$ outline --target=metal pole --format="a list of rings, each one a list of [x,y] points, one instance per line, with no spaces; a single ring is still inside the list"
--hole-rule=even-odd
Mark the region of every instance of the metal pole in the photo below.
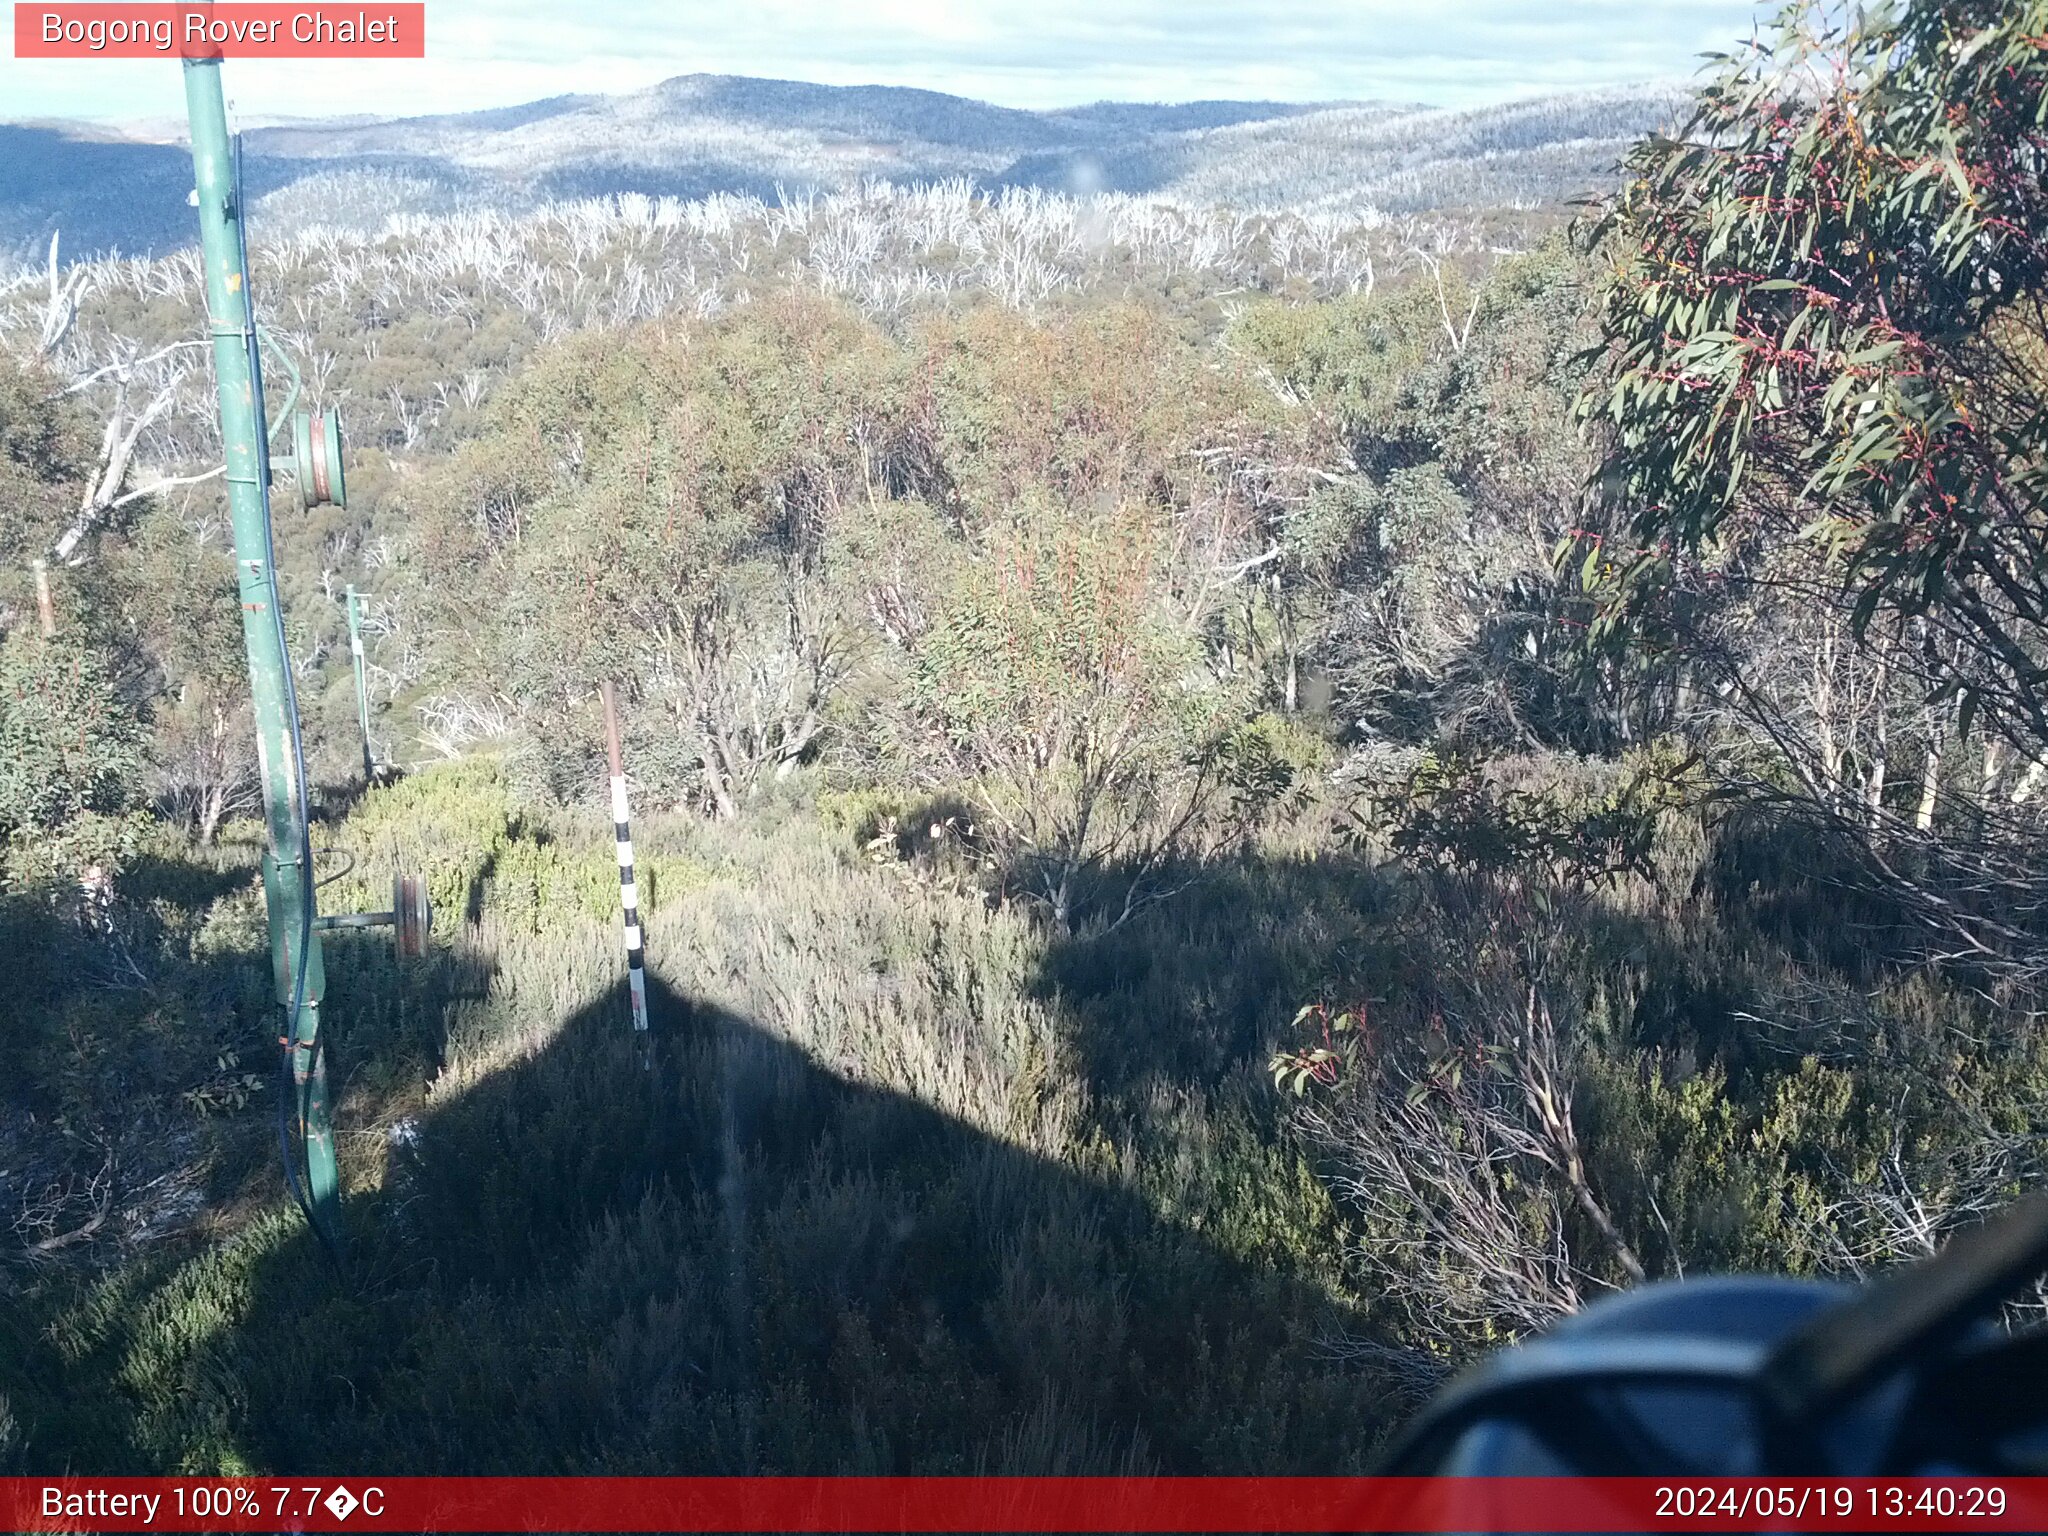
[[[633,1027],[638,1033],[649,1029],[643,961],[642,933],[637,907],[637,892],[629,824],[629,811],[613,683],[608,679],[601,684],[612,809],[621,886],[624,933],[627,956]]]
[[[360,630],[359,596],[351,584],[346,591],[347,613],[361,736],[364,781],[366,785],[374,781],[374,766],[370,730],[370,720],[365,671],[365,656]]]
[[[249,663],[268,836],[262,868],[277,997],[286,1016],[280,1044],[287,1053],[306,1171],[306,1198],[316,1224],[329,1239],[338,1234],[339,1188],[318,1022],[325,981],[318,930],[312,926],[313,883],[307,863],[303,795],[272,558],[268,496],[265,415],[245,263],[245,243],[218,59],[186,59],[184,69],[207,297],[246,652]]]
[[[52,638],[56,631],[56,616],[47,563],[44,559],[38,558],[33,561],[33,572],[41,635],[46,639]]]

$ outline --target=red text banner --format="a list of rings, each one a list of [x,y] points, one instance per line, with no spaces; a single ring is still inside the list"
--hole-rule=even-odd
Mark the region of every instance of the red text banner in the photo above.
[[[294,4],[221,0],[217,3],[67,3],[14,5],[14,54],[20,58],[423,58],[425,54],[425,5],[419,3]]]
[[[1092,1478],[416,1478],[280,1476],[230,1479],[0,1478],[0,1530],[23,1532],[765,1532],[1204,1532],[2035,1531],[2048,1530],[2048,1479]]]

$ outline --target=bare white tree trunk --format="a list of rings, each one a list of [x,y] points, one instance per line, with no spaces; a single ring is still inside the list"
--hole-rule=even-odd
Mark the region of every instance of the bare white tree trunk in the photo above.
[[[36,356],[46,359],[53,354],[69,332],[77,316],[77,297],[91,269],[83,265],[74,267],[69,277],[60,280],[59,261],[59,232],[53,232],[48,254],[48,293],[41,321]]]
[[[1873,746],[1870,765],[1865,777],[1864,797],[1871,827],[1875,830],[1881,826],[1883,814],[1883,798],[1888,768],[1889,719],[1886,704],[1889,675],[1889,655],[1883,655],[1879,660],[1870,693]]]
[[[1916,830],[1923,832],[1931,831],[1938,797],[1941,754],[1939,744],[1931,743],[1926,750],[1923,768],[1921,793],[1914,820]]]
[[[1837,641],[1836,628],[1832,622],[1826,622],[1821,640],[1813,653],[1812,679],[1814,712],[1821,764],[1823,789],[1831,803],[1839,793],[1841,785],[1842,749],[1837,733],[1834,670]]]
[[[1925,739],[1921,792],[1914,820],[1916,831],[1927,832],[1932,828],[1940,790],[1941,765],[1955,714],[1952,704],[1930,707],[1925,716]]]
[[[53,556],[62,563],[72,563],[76,550],[108,511],[112,510],[126,480],[132,455],[141,433],[170,406],[169,390],[159,391],[143,409],[131,418],[127,411],[127,387],[125,381],[117,386],[113,407],[106,423],[95,468],[89,478],[77,515],[53,547]]]

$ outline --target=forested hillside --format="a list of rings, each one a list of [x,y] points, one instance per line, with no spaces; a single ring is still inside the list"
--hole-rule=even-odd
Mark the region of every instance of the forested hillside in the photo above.
[[[1635,136],[1669,123],[1682,106],[1679,92],[1654,86],[1587,91],[1464,110],[1375,103],[1294,104],[1274,102],[1106,103],[1030,112],[932,91],[694,75],[617,96],[564,96],[491,111],[394,118],[293,119],[247,129],[247,175],[262,221],[274,228],[316,226],[377,235],[393,215],[529,214],[551,203],[611,196],[790,200],[967,179],[988,190],[1141,195],[1200,210],[1223,204],[1241,213],[1341,211],[1351,218],[1528,210],[1612,184],[1615,163]],[[75,251],[165,254],[191,240],[182,124],[99,125],[56,121],[0,126],[0,256],[38,247],[60,230]]]
[[[322,910],[379,907],[397,868],[426,873],[438,916],[433,952],[401,959],[377,932],[330,936],[327,1039],[348,1213],[345,1258],[325,1253],[283,1191],[255,759],[194,254],[54,264],[0,294],[0,833],[0,1471],[1353,1472],[1457,1365],[1641,1280],[1743,1268],[1856,1278],[1920,1255],[2041,1179],[2048,1059],[2039,1002],[2048,946],[2048,552],[2043,551],[2043,8],[1922,4],[1850,32],[1791,30],[1705,79],[1682,135],[1634,144],[1623,189],[1594,218],[1282,213],[938,183],[781,201],[624,199],[271,236],[254,251],[255,287],[280,346],[351,428],[349,507],[277,512],[277,552],[316,799]],[[645,1059],[629,1030],[597,684],[618,680],[657,1030]],[[341,596],[365,593],[375,782],[364,784]]]

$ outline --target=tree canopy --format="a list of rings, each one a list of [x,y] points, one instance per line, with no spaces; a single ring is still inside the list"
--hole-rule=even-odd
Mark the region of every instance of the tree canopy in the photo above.
[[[1611,434],[1605,482],[1625,503],[1624,532],[1586,566],[1600,593],[1599,628],[1633,630],[1657,613],[1688,565],[1748,567],[1793,550],[1815,558],[1775,565],[1772,580],[1846,594],[1859,636],[1881,615],[1926,620],[1932,640],[1922,671],[2009,729],[2048,741],[2041,626],[2048,613],[2048,525],[2040,511],[2048,473],[2048,309],[2048,5],[1970,1],[1861,10],[1795,5],[1773,39],[1721,59],[1682,131],[1644,141],[1627,160],[1628,186],[1603,231],[1612,263],[1602,299],[1600,350],[1611,367],[1583,405]]]

